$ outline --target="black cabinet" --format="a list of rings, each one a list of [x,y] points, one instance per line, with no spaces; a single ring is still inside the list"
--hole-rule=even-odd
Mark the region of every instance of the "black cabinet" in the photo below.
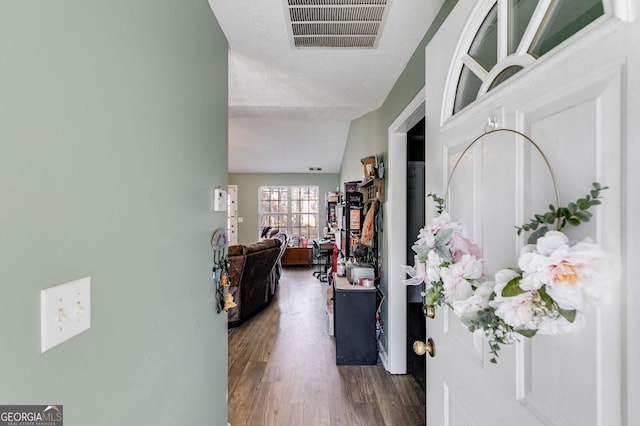
[[[334,329],[336,348],[336,365],[375,365],[377,361],[376,326],[375,322],[376,308],[376,295],[377,291],[375,287],[363,287],[351,285],[345,277],[334,277]]]

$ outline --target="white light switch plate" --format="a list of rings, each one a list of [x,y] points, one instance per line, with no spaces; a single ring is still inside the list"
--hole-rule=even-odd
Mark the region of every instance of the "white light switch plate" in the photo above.
[[[67,283],[41,290],[41,354],[52,348],[86,330],[91,327],[91,277],[87,277]]]

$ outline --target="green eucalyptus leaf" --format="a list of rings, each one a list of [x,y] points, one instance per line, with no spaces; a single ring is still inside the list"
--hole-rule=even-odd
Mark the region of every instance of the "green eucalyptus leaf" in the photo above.
[[[526,292],[520,288],[519,284],[522,278],[520,276],[514,278],[510,280],[504,288],[501,293],[502,297],[513,297]]]
[[[576,203],[572,202],[573,203],[569,203],[568,207],[567,205],[569,211],[573,214],[575,214],[578,210],[578,205],[577,207]]]
[[[578,208],[581,210],[585,210],[589,208],[589,204],[588,200],[584,199],[578,199],[577,202]]]
[[[476,330],[477,328],[477,315],[475,314],[466,314],[460,316],[460,320],[465,327],[466,327],[472,332]]]
[[[433,305],[435,307],[440,306],[440,302],[442,299],[441,287],[438,285],[434,285],[426,292],[425,297],[425,304],[429,305]]]
[[[520,329],[522,330],[513,330],[516,332],[526,337],[531,338],[535,336],[538,330]]]
[[[436,233],[435,238],[435,243],[438,247],[438,245],[442,245],[443,246],[447,244],[451,238],[453,234],[453,229],[447,228],[443,228]]]
[[[535,244],[539,238],[543,236],[548,231],[548,227],[546,225],[544,226],[532,233],[529,237],[527,241],[528,244]]]
[[[431,249],[427,246],[418,245],[414,245],[413,244],[412,249],[416,254],[418,256],[419,260],[423,261],[427,259],[428,254]]]
[[[435,249],[439,257],[444,261],[448,262],[452,262],[454,260],[453,259],[449,250],[446,246],[436,245]]]
[[[592,216],[592,215],[590,212],[586,211],[580,211],[575,214],[576,219],[577,218],[583,222],[588,222]]]
[[[575,309],[571,310],[566,310],[558,307],[557,309],[559,314],[572,324],[574,322],[576,318],[577,312]]]
[[[538,291],[538,293],[548,309],[553,310],[555,302],[553,300],[548,294],[546,291],[546,286],[542,286]]]
[[[567,219],[567,223],[574,226],[579,226],[581,222],[580,221],[580,220],[574,217],[570,217],[568,218]]]
[[[602,189],[601,184],[600,184],[597,182],[593,182],[592,185],[595,189],[599,190]]]

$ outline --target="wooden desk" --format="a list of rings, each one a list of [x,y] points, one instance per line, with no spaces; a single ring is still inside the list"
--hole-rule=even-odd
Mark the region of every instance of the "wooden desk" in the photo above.
[[[319,246],[320,250],[333,251],[334,242],[323,242],[319,244]]]
[[[312,266],[313,262],[312,251],[312,247],[287,247],[283,256],[280,263],[284,266]]]

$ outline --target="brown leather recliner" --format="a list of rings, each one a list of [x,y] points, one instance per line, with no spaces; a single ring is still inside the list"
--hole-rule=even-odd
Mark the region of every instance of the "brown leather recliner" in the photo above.
[[[276,239],[268,239],[248,245],[231,245],[228,250],[229,267],[229,291],[233,296],[237,306],[228,310],[228,318],[229,328],[239,325],[244,321],[258,313],[269,304],[276,289],[271,287],[272,279],[272,271],[276,264],[280,251],[281,240]]]

